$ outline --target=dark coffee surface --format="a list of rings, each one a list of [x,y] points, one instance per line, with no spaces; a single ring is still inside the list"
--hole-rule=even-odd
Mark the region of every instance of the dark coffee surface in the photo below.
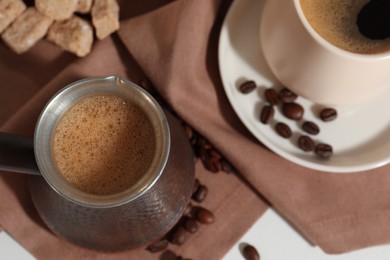
[[[358,16],[357,24],[361,33],[366,37],[372,39],[376,39],[380,40],[390,37],[390,1],[386,0],[372,0],[364,6],[361,10]]]

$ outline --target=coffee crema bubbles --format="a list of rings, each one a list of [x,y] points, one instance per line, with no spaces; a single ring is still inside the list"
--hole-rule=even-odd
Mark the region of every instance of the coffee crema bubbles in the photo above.
[[[155,131],[148,117],[141,108],[129,101],[116,96],[106,95],[95,95],[81,99],[64,114],[57,124],[54,136],[52,151],[55,163],[60,173],[75,187],[90,194],[107,195],[118,193],[131,187],[139,181],[147,170],[154,156],[156,143]]]
[[[365,54],[381,53],[390,50],[390,29],[387,25],[390,21],[390,1],[384,0],[300,0],[301,9],[307,20],[313,29],[328,42],[340,48],[350,52]],[[382,23],[387,24],[383,27]]]

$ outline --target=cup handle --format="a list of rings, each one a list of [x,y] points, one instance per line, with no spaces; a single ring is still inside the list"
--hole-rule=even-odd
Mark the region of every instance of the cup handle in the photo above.
[[[30,174],[37,175],[41,175],[35,159],[33,144],[33,140],[29,138],[0,132],[0,170],[10,172]]]

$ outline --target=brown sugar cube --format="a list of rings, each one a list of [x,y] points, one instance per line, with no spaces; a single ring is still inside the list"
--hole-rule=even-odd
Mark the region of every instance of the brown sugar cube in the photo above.
[[[4,30],[4,29],[10,25],[12,21],[22,13],[26,8],[26,6],[23,1],[19,0],[1,0],[0,3],[0,35]]]
[[[90,12],[91,10],[92,5],[93,1],[94,0],[78,0],[77,6],[76,8],[76,12],[82,13],[85,14]]]
[[[116,0],[95,0],[91,10],[93,24],[96,30],[96,35],[99,40],[104,38],[113,32],[119,29],[119,7]]]
[[[49,30],[47,37],[48,40],[54,43],[64,49],[75,54],[80,57],[86,56],[90,51],[92,46],[93,40],[93,29],[91,25],[86,21],[76,16],[72,16],[70,19],[61,21],[55,21]]]
[[[29,7],[19,16],[15,20],[3,33],[2,36],[3,41],[14,51],[19,54],[26,51],[42,38],[44,37],[53,20],[45,16],[39,12],[33,7]]]
[[[78,3],[78,0],[35,0],[35,6],[37,10],[49,17],[55,20],[62,20],[70,18],[75,11]]]

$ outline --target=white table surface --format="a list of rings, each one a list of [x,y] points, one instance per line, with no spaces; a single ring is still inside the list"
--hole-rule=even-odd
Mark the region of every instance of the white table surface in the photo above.
[[[330,255],[326,254],[319,248],[310,244],[278,214],[274,210],[270,209],[265,213],[225,256],[222,260],[237,260],[244,259],[240,252],[240,247],[246,244],[250,244],[256,247],[260,254],[262,260],[340,260],[390,260],[390,245],[378,246],[360,250],[349,253],[338,255]],[[9,260],[34,260],[35,258],[16,242],[5,232],[0,232],[0,259]]]

